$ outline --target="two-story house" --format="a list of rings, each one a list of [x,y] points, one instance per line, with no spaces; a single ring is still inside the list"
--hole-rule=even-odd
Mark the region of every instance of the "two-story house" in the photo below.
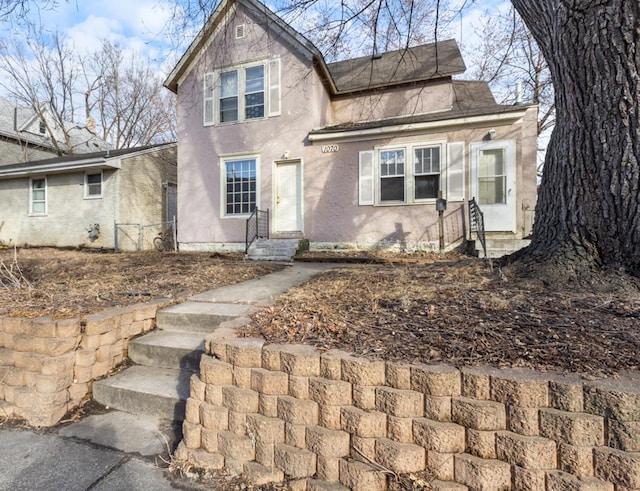
[[[372,248],[394,246],[407,250],[439,248],[437,198],[447,200],[443,223],[447,249],[463,243],[469,231],[468,204],[473,197],[484,213],[486,233],[517,240],[528,234],[531,224],[525,211],[534,208],[536,197],[536,106],[497,104],[486,83],[452,79],[466,70],[456,42],[451,40],[327,64],[318,48],[257,0],[223,0],[166,80],[164,85],[177,94],[179,123],[178,188],[179,242],[182,250],[244,249],[247,220],[255,209],[270,210],[268,228],[271,237],[307,238],[312,248]]]

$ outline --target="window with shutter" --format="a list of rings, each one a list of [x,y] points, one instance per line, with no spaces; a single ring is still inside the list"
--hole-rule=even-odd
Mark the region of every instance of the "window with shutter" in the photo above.
[[[281,82],[280,61],[279,57],[275,57],[270,60],[258,63],[249,63],[206,74],[204,80],[203,99],[204,103],[203,118],[205,126],[219,124],[241,122],[254,119],[277,116],[281,114]]]

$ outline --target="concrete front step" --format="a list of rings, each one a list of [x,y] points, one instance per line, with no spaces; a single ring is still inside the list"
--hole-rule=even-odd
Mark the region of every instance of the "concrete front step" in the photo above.
[[[185,413],[185,402],[189,394],[192,371],[143,366],[132,366],[126,370],[111,377],[93,383],[93,399],[105,406],[134,414],[156,416],[169,421],[183,421]]]
[[[128,356],[135,364],[165,368],[184,369],[195,371],[199,370],[199,363],[204,350],[204,333],[157,330],[130,341],[128,349]]]
[[[269,260],[274,261],[291,261],[299,246],[299,241],[296,239],[260,239],[250,246],[247,257],[252,260],[260,260],[265,261]]]
[[[158,328],[163,330],[197,332],[206,333],[213,332],[221,323],[246,315],[252,310],[251,306],[239,304],[231,304],[196,302],[185,302],[158,311],[156,315],[156,324]]]

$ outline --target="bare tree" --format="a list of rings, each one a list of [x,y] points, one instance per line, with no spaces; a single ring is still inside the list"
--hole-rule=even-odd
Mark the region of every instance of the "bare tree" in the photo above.
[[[164,89],[160,77],[149,63],[135,55],[125,59],[123,51],[120,47],[104,40],[101,50],[94,54],[85,71],[87,87],[86,96],[86,106],[87,114],[95,114],[97,118],[97,128],[102,138],[111,142],[117,148],[125,148],[163,142],[169,140],[175,140],[174,107],[173,97]]]
[[[439,27],[443,35],[450,13],[443,8],[439,18],[438,1],[428,1],[416,2],[412,0],[377,1],[367,0],[344,0],[340,2],[302,2],[294,0],[281,0],[276,5],[276,12],[307,37],[318,47],[328,61],[334,61],[374,53],[396,50],[435,41]]]
[[[549,70],[543,55],[531,33],[515,9],[511,8],[508,12],[502,15],[483,15],[480,21],[481,26],[478,32],[481,44],[464,49],[466,59],[471,60],[474,68],[470,73],[473,78],[489,82],[492,87],[502,98],[501,103],[518,103],[520,98],[539,105],[538,133],[539,135],[553,127],[555,119],[555,105],[553,87]]]
[[[148,61],[134,56],[126,58],[120,48],[105,42],[100,51],[81,57],[60,34],[49,36],[36,32],[25,41],[16,38],[0,42],[0,85],[9,96],[19,104],[32,107],[46,127],[46,133],[58,154],[77,153],[80,145],[96,139],[90,133],[77,130],[86,127],[116,148],[125,148],[175,140],[175,114],[173,96],[162,88],[161,78]],[[78,139],[78,134],[85,135],[86,142]],[[97,149],[91,144],[90,149]]]
[[[0,0],[0,22],[30,23],[29,19],[29,15],[34,12],[39,13],[44,10],[49,10],[54,9],[58,6],[59,2],[58,0]]]
[[[24,43],[14,38],[0,41],[0,72],[4,73],[0,85],[9,96],[19,104],[31,107],[42,123],[56,152],[60,155],[72,152],[73,147],[70,133],[74,125],[75,115],[74,97],[79,75],[72,50],[62,37],[56,34],[46,41],[43,36],[32,34]]]

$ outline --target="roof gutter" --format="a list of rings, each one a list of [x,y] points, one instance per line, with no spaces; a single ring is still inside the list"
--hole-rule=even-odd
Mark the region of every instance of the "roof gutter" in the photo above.
[[[109,168],[116,169],[121,169],[121,164],[120,159],[115,159],[111,162],[104,159],[87,159],[87,160],[68,162],[59,162],[48,164],[38,164],[37,162],[31,165],[11,169],[0,167],[0,179],[21,177],[36,174],[46,174],[61,173],[73,171],[99,169],[105,169]]]
[[[483,115],[417,123],[399,124],[373,128],[346,130],[323,133],[315,133],[311,132],[308,136],[309,141],[313,143],[319,143],[341,141],[346,142],[380,138],[397,134],[416,133],[435,130],[445,129],[453,127],[469,126],[490,123],[513,123],[520,119],[525,115],[526,109],[501,114]]]

